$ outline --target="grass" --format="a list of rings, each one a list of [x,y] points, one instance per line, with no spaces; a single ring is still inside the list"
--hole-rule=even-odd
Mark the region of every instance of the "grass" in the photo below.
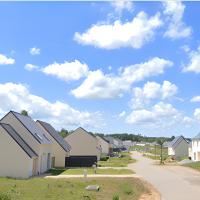
[[[86,169],[87,170],[87,174],[95,174],[95,172],[93,168],[75,168],[73,169],[51,169],[49,172],[53,175],[57,175],[61,174],[62,175],[82,175],[84,174],[84,170]],[[111,168],[107,169],[98,169],[96,170],[96,174],[104,174],[117,175],[127,174],[131,174],[135,173],[131,170],[127,169],[114,169]]]
[[[110,158],[106,161],[99,161],[98,164],[100,167],[127,167],[128,164],[136,162],[136,160],[132,158],[131,159],[130,153],[122,153],[122,157],[118,158],[119,157],[112,157]]]
[[[147,191],[145,187],[142,182],[138,179],[134,178],[122,178],[124,179],[116,178],[105,178],[87,179],[87,180],[76,178],[78,179],[50,179],[36,178],[25,180],[19,180],[3,178],[0,178],[0,199],[3,200],[65,200],[112,200],[114,196],[118,195],[120,200],[138,200],[143,193]],[[93,191],[86,191],[85,187],[89,185],[99,185],[101,190],[97,192]]]
[[[200,171],[200,161],[196,162],[190,163],[184,165],[184,166],[192,168],[196,170]]]

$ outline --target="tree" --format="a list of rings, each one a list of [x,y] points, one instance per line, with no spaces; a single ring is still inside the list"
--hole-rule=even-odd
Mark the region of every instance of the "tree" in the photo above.
[[[24,110],[22,110],[21,113],[22,115],[27,116],[28,116],[28,111]]]
[[[64,138],[69,134],[68,130],[67,130],[63,128],[62,128],[60,132],[58,133]]]

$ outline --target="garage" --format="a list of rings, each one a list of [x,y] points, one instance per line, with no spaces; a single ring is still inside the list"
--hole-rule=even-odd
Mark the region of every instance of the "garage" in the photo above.
[[[66,157],[65,160],[65,166],[68,167],[92,167],[96,162],[97,164],[97,156],[69,156],[71,157]]]

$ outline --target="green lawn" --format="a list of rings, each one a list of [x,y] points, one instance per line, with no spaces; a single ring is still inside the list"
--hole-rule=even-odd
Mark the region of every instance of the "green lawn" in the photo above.
[[[98,164],[100,167],[128,167],[126,166],[130,163],[132,163],[136,162],[136,160],[132,158],[131,159],[130,153],[122,153],[122,157],[118,158],[119,157],[112,157],[110,158],[106,161],[99,161]]]
[[[73,169],[51,169],[49,172],[53,175],[60,175],[58,174],[65,175],[82,175],[84,174],[84,170],[86,169],[87,170],[87,174],[95,174],[95,172],[93,168],[75,168]],[[96,174],[104,174],[108,175],[106,174],[115,175],[127,174],[131,174],[135,173],[131,170],[127,169],[115,169],[109,168],[111,169],[98,169],[96,170]]]
[[[183,166],[186,166],[194,169],[200,171],[200,160],[199,162],[195,162],[186,164]]]
[[[51,179],[35,178],[27,180],[19,180],[3,178],[0,178],[0,200],[112,200],[114,195],[118,195],[121,200],[138,200],[141,194],[147,191],[145,187],[142,182],[138,179],[134,178],[125,178],[121,179],[117,178],[106,178],[86,179],[88,180],[80,179]],[[89,185],[100,185],[100,191],[96,192],[92,191],[86,191],[85,187]]]

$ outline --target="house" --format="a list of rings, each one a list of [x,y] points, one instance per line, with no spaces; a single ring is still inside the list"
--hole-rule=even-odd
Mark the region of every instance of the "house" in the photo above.
[[[190,141],[190,143],[188,145],[188,156],[191,161],[193,153],[192,150],[192,141]]]
[[[84,129],[80,127],[73,132],[66,137],[65,136],[65,141],[71,146],[70,155],[71,156],[67,158],[66,161],[68,167],[89,167],[96,163],[100,158],[101,150],[99,146],[98,142],[95,136],[89,133]]]
[[[123,146],[124,148],[123,143],[120,139],[109,136],[106,136],[105,138],[108,142],[109,140],[109,142],[112,146],[114,152],[120,152],[123,148]]]
[[[123,140],[123,145],[127,150],[131,150],[129,149],[133,146],[133,142],[130,140],[126,140],[124,142]]]
[[[191,157],[193,161],[200,161],[200,132],[199,134],[195,136],[192,140],[192,156]]]
[[[39,127],[36,123],[31,117],[22,115],[22,114],[12,111],[11,111],[3,117],[0,121],[2,123],[8,124],[14,129],[17,134],[15,134],[15,136],[19,135],[27,146],[34,151],[37,156],[32,165],[33,171],[32,175],[40,174],[45,172],[49,169],[51,168],[51,152],[52,144],[51,140],[47,137],[45,131]],[[19,161],[22,167],[25,164],[19,160]],[[16,154],[15,150],[13,153]],[[6,160],[7,158],[8,157],[4,158]],[[2,148],[1,145],[0,148]]]
[[[28,178],[37,174],[36,162],[38,158],[38,156],[35,152],[21,137],[10,125],[4,123],[0,123],[0,158],[1,162],[0,167],[0,177],[24,178]]]
[[[36,122],[45,132],[52,142],[52,167],[65,167],[66,156],[67,157],[69,157],[69,153],[71,148],[70,146],[59,134],[50,124],[39,120],[36,121]]]
[[[188,141],[182,136],[177,136],[179,137],[175,137],[174,140],[173,140],[169,143],[168,144],[168,154],[169,156],[173,156],[174,158],[178,158],[188,156]]]
[[[105,137],[96,136],[98,143],[101,149],[101,153],[103,154],[110,155],[112,152],[112,146],[109,141],[104,138]]]

